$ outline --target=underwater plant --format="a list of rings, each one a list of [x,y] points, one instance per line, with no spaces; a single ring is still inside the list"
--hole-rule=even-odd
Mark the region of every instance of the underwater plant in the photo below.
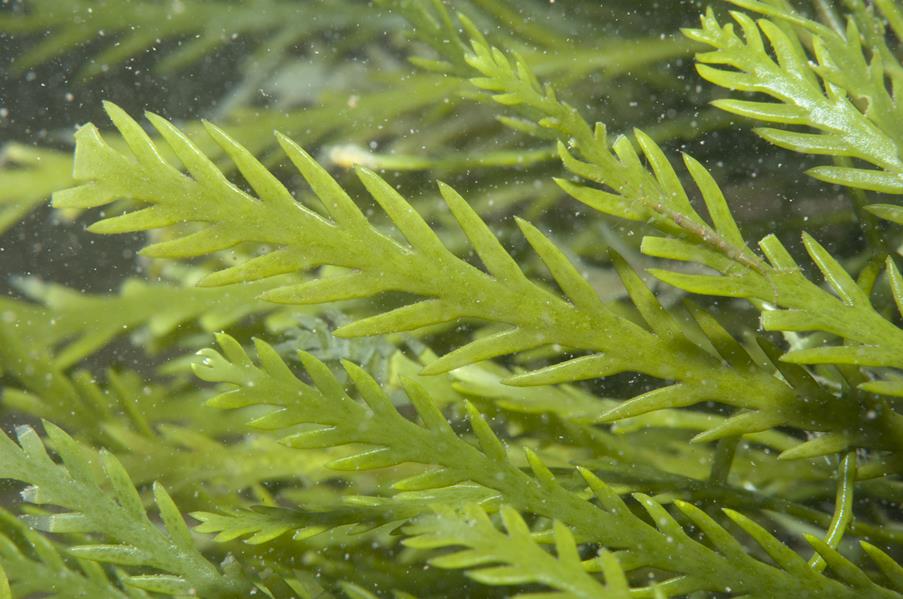
[[[0,475],[7,491],[0,513],[0,599],[7,597],[582,597],[890,598],[903,596],[903,276],[900,272],[903,178],[903,6],[894,0],[674,2],[524,2],[513,0],[382,0],[378,2],[30,0],[8,6],[0,21],[11,60],[3,85],[64,69],[71,96],[108,96],[101,109],[85,104],[74,138],[34,130],[14,105],[0,113],[10,137],[0,164],[0,251],[12,287],[0,301],[0,370],[5,429],[0,435]],[[111,272],[60,272],[73,282],[48,281],[55,257],[15,234],[47,222],[81,240],[126,235],[115,269],[84,240],[74,267]],[[26,273],[25,260],[47,260],[47,272]],[[208,106],[190,103],[195,78]],[[151,92],[116,94],[139,81]],[[116,290],[101,287],[128,267]]]

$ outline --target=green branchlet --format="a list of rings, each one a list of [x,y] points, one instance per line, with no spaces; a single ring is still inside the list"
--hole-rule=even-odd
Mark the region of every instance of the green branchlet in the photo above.
[[[110,453],[93,451],[79,444],[55,425],[45,423],[46,434],[63,463],[55,463],[35,430],[27,426],[18,430],[18,445],[4,435],[0,436],[0,476],[29,484],[22,495],[25,500],[38,506],[55,506],[65,511],[28,516],[28,524],[35,529],[58,534],[100,534],[107,543],[93,542],[69,547],[67,552],[79,558],[131,567],[147,567],[157,572],[152,574],[137,574],[124,577],[123,582],[137,588],[171,595],[198,594],[211,597],[240,597],[253,587],[239,570],[221,571],[200,553],[183,518],[165,489],[159,485],[154,486],[154,502],[164,526],[160,527],[149,518],[141,497],[120,462]]]

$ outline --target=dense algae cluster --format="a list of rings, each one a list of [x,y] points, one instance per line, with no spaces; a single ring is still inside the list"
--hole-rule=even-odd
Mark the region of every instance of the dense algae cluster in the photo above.
[[[903,413],[903,277],[900,272],[903,178],[903,5],[893,0],[780,0],[563,2],[499,0],[257,1],[25,0],[2,4],[0,250],[7,293],[0,300],[0,379],[6,434],[0,433],[0,475],[8,492],[0,513],[0,597],[349,597],[899,597],[903,592]]]

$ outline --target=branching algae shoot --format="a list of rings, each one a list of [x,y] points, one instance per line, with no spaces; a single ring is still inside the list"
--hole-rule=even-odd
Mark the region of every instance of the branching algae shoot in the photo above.
[[[0,597],[396,598],[489,597],[893,598],[903,596],[903,328],[903,278],[900,273],[903,178],[903,6],[896,0],[742,0],[699,2],[454,0],[436,1],[20,0],[0,7],[4,62],[0,100],[0,252],[6,292],[0,301],[0,362],[4,432],[0,434],[0,476],[7,488],[0,513]]]

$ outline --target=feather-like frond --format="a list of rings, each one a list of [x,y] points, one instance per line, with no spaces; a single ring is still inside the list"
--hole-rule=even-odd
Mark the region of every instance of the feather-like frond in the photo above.
[[[296,377],[268,344],[257,342],[258,366],[234,339],[220,335],[221,353],[205,349],[196,365],[196,372],[207,381],[228,383],[231,388],[210,401],[218,408],[233,409],[262,405],[271,408],[269,414],[251,422],[251,426],[270,426],[270,421],[284,430],[307,424],[307,430],[284,437],[283,442],[303,449],[352,444],[362,449],[329,465],[336,470],[357,472],[398,466],[412,462],[432,467],[427,473],[395,482],[395,488],[420,491],[467,482],[475,483],[498,494],[500,500],[522,511],[560,520],[580,542],[597,542],[609,547],[643,551],[643,566],[654,566],[685,575],[665,583],[686,592],[711,589],[712,571],[718,580],[732,579],[730,586],[740,592],[765,596],[791,584],[796,595],[817,597],[820,592],[854,597],[858,582],[847,588],[807,567],[797,569],[792,561],[775,568],[744,553],[741,544],[703,512],[686,503],[681,509],[700,519],[714,538],[729,538],[738,551],[713,550],[692,538],[660,503],[649,497],[636,496],[657,526],[653,529],[612,490],[589,470],[580,471],[599,503],[588,502],[583,494],[566,489],[539,457],[527,451],[527,471],[513,465],[504,442],[470,403],[467,407],[473,443],[453,431],[417,383],[408,380],[405,386],[421,422],[406,419],[374,380],[350,362],[345,365],[361,399],[353,398],[321,362],[309,356],[301,356],[311,384]],[[759,543],[791,555],[797,555],[763,529],[749,527]],[[817,545],[817,551],[843,570],[851,564]],[[894,595],[870,581],[867,589],[877,597]],[[461,544],[461,539],[447,539],[442,545]]]
[[[761,410],[791,426],[837,431],[853,445],[892,444],[893,435],[858,431],[898,427],[891,411],[885,420],[862,422],[853,404],[844,412],[821,412],[819,424],[797,418],[797,406],[810,401],[763,371],[753,378],[747,370],[724,369],[722,358],[691,342],[622,263],[619,270],[649,329],[640,326],[605,305],[559,250],[528,222],[520,225],[564,294],[552,293],[526,276],[491,231],[460,195],[446,185],[439,186],[444,201],[482,262],[482,270],[453,254],[406,200],[372,171],[358,170],[360,180],[396,226],[406,242],[395,241],[371,224],[344,190],[306,152],[283,136],[279,143],[326,208],[328,220],[293,199],[289,191],[245,150],[212,125],[207,127],[216,142],[229,154],[257,197],[236,187],[181,131],[157,116],[150,119],[190,174],[184,174],[162,159],[150,138],[121,109],[109,104],[108,111],[133,151],[126,155],[108,146],[95,128],[88,126],[80,130],[75,175],[87,183],[54,195],[57,206],[81,205],[87,196],[93,205],[124,196],[149,205],[172,221],[196,222],[200,230],[144,249],[156,255],[187,257],[203,255],[243,242],[266,243],[283,258],[254,272],[255,277],[285,273],[278,264],[302,265],[305,270],[327,265],[348,269],[347,273],[268,291],[262,297],[271,301],[302,304],[372,296],[399,290],[421,298],[409,304],[344,326],[336,333],[345,336],[384,334],[466,319],[482,320],[507,327],[501,332],[466,344],[429,365],[426,371],[434,374],[495,357],[553,344],[594,353],[592,358],[582,358],[513,380],[522,384],[543,384],[605,376],[635,370],[678,383],[643,395],[608,413],[610,420],[713,400],[741,408]],[[658,189],[659,196],[673,198],[663,212],[674,226],[688,228],[713,247],[705,254],[732,272],[738,268],[760,294],[771,289],[762,273],[768,266],[748,250],[731,250],[727,240],[739,235],[710,179],[694,166],[719,222],[715,233],[693,210],[666,160],[652,141],[641,137],[646,155],[655,157],[657,176],[640,170],[638,191]],[[561,118],[580,130],[580,115],[564,106]],[[588,141],[597,151],[604,138],[598,131]],[[139,231],[156,225],[150,222],[134,222],[129,228]],[[614,146],[630,157],[626,140]],[[541,101],[559,107],[552,94]]]
[[[53,506],[61,510],[26,517],[30,526],[38,530],[61,534],[97,533],[105,542],[93,542],[69,547],[68,552],[78,558],[128,567],[150,567],[155,573],[126,575],[122,581],[135,588],[172,595],[182,595],[192,591],[210,597],[230,597],[250,590],[252,584],[238,572],[223,573],[200,553],[181,514],[162,485],[153,486],[153,501],[163,526],[158,526],[148,515],[142,498],[120,462],[111,453],[94,451],[81,445],[56,426],[45,422],[45,430],[55,452],[63,463],[54,462],[35,430],[24,426],[18,429],[18,445],[4,435],[0,435],[0,477],[21,481],[28,485],[23,496],[29,502],[38,506]]]

